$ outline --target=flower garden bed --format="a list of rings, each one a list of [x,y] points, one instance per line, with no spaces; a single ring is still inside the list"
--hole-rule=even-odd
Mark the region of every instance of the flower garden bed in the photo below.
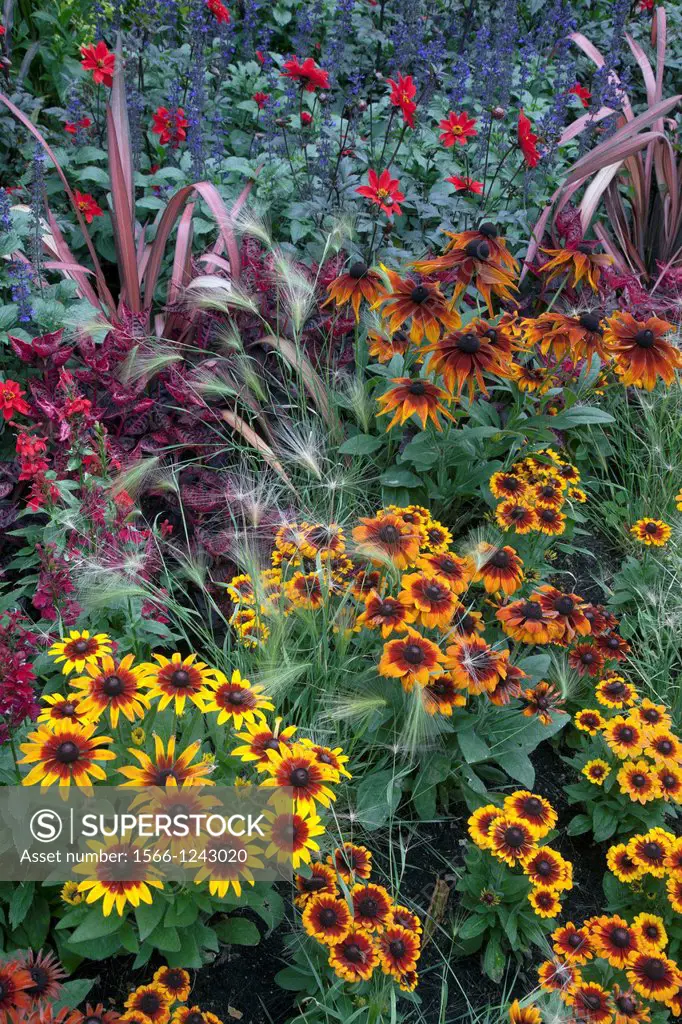
[[[679,165],[679,4],[601,2],[582,10],[567,0],[276,0],[76,0],[7,2],[0,31],[4,80],[0,109],[0,805],[0,1024],[176,1024],[487,1021],[664,1024],[682,1012],[682,779],[680,621],[682,470],[680,310],[682,203]],[[46,814],[71,824],[69,839],[41,831]],[[155,833],[125,831],[122,814],[154,822]],[[246,807],[266,832],[231,830]],[[59,841],[58,869],[43,869],[39,853]],[[190,846],[175,827],[199,820]],[[89,806],[99,826],[77,837]]]

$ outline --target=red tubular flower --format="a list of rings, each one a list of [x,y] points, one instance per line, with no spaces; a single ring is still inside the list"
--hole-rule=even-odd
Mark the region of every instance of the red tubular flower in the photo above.
[[[380,209],[390,216],[403,214],[399,203],[406,197],[399,189],[399,180],[391,178],[389,170],[383,170],[379,176],[372,168],[368,173],[368,185],[358,187],[355,191],[380,207]]]
[[[531,123],[522,108],[519,112],[517,131],[518,144],[526,162],[529,167],[533,168],[539,163],[540,155],[536,145],[538,138],[531,130]]]
[[[390,101],[392,105],[401,109],[404,121],[410,128],[414,128],[414,115],[417,105],[413,98],[416,94],[416,87],[411,76],[404,76],[399,72],[396,80],[386,79],[391,88]]]
[[[470,177],[461,177],[454,175],[446,178],[445,181],[451,183],[457,192],[466,192],[470,194],[482,194],[483,190],[483,183],[475,180]]]
[[[103,215],[103,211],[99,206],[92,195],[80,192],[76,190],[75,195],[76,203],[78,208],[82,213],[87,223],[91,223],[94,217],[98,217]]]
[[[231,19],[229,11],[220,0],[206,0],[206,7],[208,11],[214,15],[218,23],[229,24]]]
[[[9,421],[14,415],[21,414],[25,415],[30,412],[30,408],[23,397],[25,393],[17,382],[7,378],[7,380],[0,382],[0,411],[5,421]]]
[[[76,135],[79,129],[85,130],[91,126],[92,122],[88,117],[83,117],[77,122],[67,122],[64,127],[64,129],[68,134]]]
[[[572,87],[568,91],[568,95],[572,94],[578,96],[584,108],[588,108],[592,93],[586,88],[576,81]]]
[[[109,51],[105,43],[100,40],[97,44],[81,47],[81,65],[85,71],[92,71],[94,83],[98,85],[102,84],[108,87],[113,86],[113,76],[115,64],[115,55]]]
[[[270,99],[270,94],[261,91],[255,92],[252,97],[253,100],[257,105],[259,109],[264,109]]]
[[[328,72],[320,68],[312,58],[306,58],[301,64],[297,57],[293,57],[285,62],[281,73],[283,77],[287,77],[299,83],[307,92],[313,92],[318,88],[326,89],[330,86]]]
[[[186,129],[188,125],[184,109],[179,107],[171,111],[165,107],[159,106],[152,116],[153,118],[152,132],[158,135],[161,145],[172,144],[172,148],[177,148],[180,142],[186,140]]]
[[[440,121],[439,125],[441,129],[440,139],[444,146],[448,148],[458,144],[464,146],[469,139],[477,135],[477,132],[475,128],[476,120],[472,118],[465,112],[457,114],[451,111],[446,118]]]

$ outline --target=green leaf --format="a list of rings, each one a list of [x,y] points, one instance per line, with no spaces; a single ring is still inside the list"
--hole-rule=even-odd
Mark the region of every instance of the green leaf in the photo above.
[[[144,942],[160,922],[166,908],[168,902],[155,896],[153,903],[149,905],[141,903],[135,910],[135,915],[139,932],[140,941]]]
[[[471,764],[488,759],[492,757],[492,753],[489,747],[483,739],[476,734],[474,727],[466,730],[462,730],[457,733],[457,737],[462,754],[467,763]]]
[[[358,455],[365,455],[370,454],[382,447],[385,440],[384,436],[379,436],[363,434],[358,434],[344,442],[338,449],[341,454]]]
[[[181,941],[178,932],[176,928],[161,926],[157,926],[148,937],[150,943],[159,950],[165,952],[176,952],[180,950],[181,946]]]
[[[569,409],[565,410],[554,416],[547,418],[552,427],[559,430],[570,429],[577,426],[592,424],[606,424],[614,422],[614,418],[611,414],[600,408],[592,406],[585,406],[576,404]]]
[[[122,924],[122,919],[114,911],[106,918],[99,907],[94,907],[83,922],[77,927],[70,937],[70,943],[90,942],[118,931]]]
[[[86,978],[67,981],[62,984],[60,994],[53,1007],[55,1014],[60,1009],[65,1007],[70,1008],[75,1008],[85,999],[95,983],[95,979],[88,979]]]
[[[408,470],[396,467],[383,473],[379,478],[380,482],[383,486],[395,488],[399,487],[414,488],[423,486],[423,481],[420,477]]]
[[[164,954],[167,962],[168,966],[195,969],[201,968],[204,964],[199,947],[192,929],[185,929],[180,934],[180,949],[177,951],[170,951]]]
[[[401,792],[400,782],[390,769],[372,773],[364,778],[358,786],[357,791],[356,813],[358,822],[369,830],[374,830],[383,826],[399,803]]]
[[[513,750],[511,751],[506,751],[499,762],[510,777],[521,784],[527,789],[532,790],[535,780],[535,770],[527,754],[521,750]]]
[[[569,823],[566,829],[568,834],[573,836],[583,834],[591,830],[592,824],[590,817],[584,814],[578,814]]]
[[[309,974],[303,972],[294,967],[288,967],[279,971],[275,976],[275,980],[279,987],[287,991],[291,991],[295,992],[308,990],[315,985],[315,980],[311,973]]]
[[[593,819],[593,825],[594,841],[601,842],[609,838],[615,833],[619,819],[618,813],[611,809],[600,804],[594,806]]]
[[[498,984],[501,980],[504,972],[506,961],[499,939],[495,936],[492,936],[487,943],[483,958],[483,969],[485,973],[494,982]]]
[[[244,917],[235,916],[219,921],[215,926],[216,933],[221,942],[232,945],[257,946],[260,941],[260,932],[255,923]]]
[[[23,922],[31,907],[34,898],[35,890],[35,885],[32,883],[21,883],[13,892],[9,902],[9,923],[11,928],[15,928]]]
[[[482,934],[488,927],[488,920],[485,914],[473,914],[465,920],[458,932],[458,937],[462,939],[470,939]]]

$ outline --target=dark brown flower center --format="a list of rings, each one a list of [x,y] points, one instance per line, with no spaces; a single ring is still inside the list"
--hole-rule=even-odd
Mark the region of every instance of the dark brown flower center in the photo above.
[[[504,836],[506,845],[514,849],[518,849],[524,844],[525,838],[525,834],[522,829],[516,826],[511,826],[505,830]]]
[[[649,939],[658,939],[660,933],[658,928],[654,925],[648,925],[645,929],[645,933]]]
[[[503,550],[497,550],[488,563],[498,569],[504,569],[509,567],[510,563],[510,557],[509,553]]]
[[[655,708],[647,708],[640,712],[642,718],[649,724],[658,724],[661,719],[660,714]]]
[[[364,958],[363,952],[361,948],[357,943],[352,942],[343,946],[343,951],[345,959],[355,964],[362,963]]]
[[[653,522],[648,522],[645,527],[645,531],[650,534],[655,534],[658,530],[657,524]]]
[[[627,948],[630,944],[630,939],[628,931],[624,928],[620,927],[615,927],[611,933],[611,940],[614,945],[619,948]]]
[[[587,312],[588,313],[582,313],[579,318],[580,325],[587,330],[594,333],[598,332],[601,333],[599,317],[596,314]]]
[[[446,685],[441,679],[429,685],[429,690],[433,693],[438,696],[442,696],[447,695],[448,689]]]
[[[620,646],[620,641],[618,637],[614,636],[607,637],[606,643],[607,647],[612,650],[617,650]]]
[[[57,761],[64,764],[72,763],[78,760],[80,752],[78,746],[73,741],[66,741],[58,745],[55,755]]]
[[[37,965],[30,968],[29,973],[34,983],[27,991],[33,996],[42,994],[48,986],[50,981],[50,977],[46,969],[41,966]]]
[[[632,728],[628,726],[623,726],[619,731],[618,738],[621,742],[626,743],[630,743],[634,738],[634,732]]]
[[[102,1024],[102,1018],[95,1016],[90,1016],[85,1018],[82,1024]]]
[[[382,617],[392,617],[396,610],[394,603],[390,601],[383,601],[379,606],[377,610],[377,614]]]
[[[428,599],[432,601],[436,601],[442,598],[443,594],[442,590],[437,583],[429,583],[424,587],[424,592]]]
[[[474,239],[465,246],[465,252],[468,257],[480,260],[487,260],[491,254],[490,246],[486,240]]]
[[[544,485],[541,489],[541,496],[547,498],[553,498],[556,494],[556,489],[551,485]]]
[[[112,675],[105,678],[102,685],[102,689],[105,695],[112,697],[118,696],[122,694],[124,690],[124,684],[120,677],[116,675]]]
[[[245,689],[238,688],[240,689],[230,690],[227,695],[227,703],[236,706],[241,706],[248,700],[249,692]]]
[[[411,292],[410,297],[412,302],[418,305],[422,304],[429,296],[429,289],[421,284],[414,287]]]
[[[309,770],[303,766],[292,770],[289,777],[291,785],[296,788],[301,788],[306,786],[309,781]]]
[[[583,1003],[592,1010],[598,1010],[601,1004],[601,1000],[599,994],[587,993],[583,993],[582,998]]]
[[[173,672],[170,678],[171,685],[179,689],[183,688],[187,688],[190,682],[190,677],[188,672],[183,669],[178,669]]]
[[[670,774],[665,774],[661,779],[663,787],[667,790],[675,789],[677,780],[676,777]]]
[[[392,956],[398,959],[404,956],[406,950],[404,941],[400,939],[393,939],[388,943],[389,950]]]
[[[595,659],[595,655],[592,651],[586,650],[581,653],[580,659],[583,664],[589,665],[593,663]]]
[[[518,506],[513,508],[510,514],[512,519],[516,521],[520,521],[526,517],[527,511],[523,506]]]
[[[362,261],[356,261],[351,266],[349,270],[349,276],[357,281],[362,278],[367,274],[368,270],[367,264]]]
[[[496,226],[491,222],[483,222],[478,228],[478,232],[482,235],[487,238],[496,238],[498,234]]]
[[[645,349],[649,349],[653,347],[655,343],[655,334],[649,329],[644,329],[637,332],[634,339],[636,344],[640,347]]]
[[[325,879],[317,875],[312,876],[307,878],[303,876],[298,876],[300,887],[306,892],[316,892],[326,887],[327,883]]]
[[[476,353],[480,350],[482,343],[481,339],[476,335],[472,333],[467,333],[462,335],[458,338],[456,347],[463,353],[472,355]]]
[[[567,941],[569,946],[573,949],[579,949],[584,943],[584,938],[575,932],[570,934]]]
[[[667,756],[672,753],[673,749],[673,745],[670,740],[666,739],[658,741],[656,745],[659,752],[665,756]]]
[[[550,862],[544,859],[537,863],[537,873],[543,876],[549,876],[552,872],[552,866]]]
[[[641,972],[651,981],[660,981],[666,978],[667,970],[666,965],[664,961],[658,958],[647,958]]]
[[[66,717],[73,717],[76,715],[77,709],[76,705],[70,701],[64,701],[59,707],[63,716]]]
[[[418,380],[412,382],[408,390],[410,394],[418,396],[423,396],[426,392],[425,382]]]
[[[161,769],[157,772],[156,777],[155,784],[159,786],[166,786],[169,779],[172,778],[178,781],[174,769],[169,768],[167,769]]]
[[[324,907],[319,913],[319,922],[324,927],[332,927],[337,921],[338,916],[336,911],[331,907]]]
[[[554,511],[550,509],[541,509],[539,513],[541,519],[545,522],[549,523],[555,521],[556,515]]]
[[[523,809],[526,814],[532,816],[537,816],[543,813],[543,803],[536,797],[528,797],[523,803]]]
[[[83,654],[87,652],[90,645],[88,639],[80,639],[73,642],[73,648],[75,652],[79,654]]]
[[[281,741],[276,737],[272,736],[265,741],[262,745],[262,750],[279,750],[280,743]]]
[[[622,681],[616,680],[608,683],[604,688],[604,692],[607,696],[614,697],[622,695],[626,689],[625,685]]]
[[[381,527],[378,532],[378,535],[381,541],[391,544],[397,542],[401,536],[396,526],[390,524],[386,524]]]
[[[532,620],[538,620],[542,619],[542,609],[538,602],[532,601],[527,601],[521,610],[521,612],[524,618]]]
[[[160,1008],[160,999],[155,993],[145,993],[139,1001],[138,1006],[139,1010],[146,1015],[153,1016]]]
[[[361,899],[358,904],[358,908],[362,916],[369,917],[374,917],[377,915],[379,908],[377,900],[370,896],[366,896]]]
[[[555,601],[554,608],[560,615],[567,616],[573,612],[575,605],[573,599],[567,595],[563,595]]]
[[[635,1013],[637,1009],[637,1001],[630,996],[624,995],[618,997],[615,1001],[617,1009],[622,1013],[629,1016]]]
[[[196,1011],[189,1014],[185,1019],[185,1024],[205,1024],[204,1018],[202,1014]]]
[[[632,776],[632,782],[635,788],[643,788],[646,784],[646,777],[640,773],[637,773]]]
[[[650,860],[658,860],[662,858],[663,854],[663,849],[656,841],[650,841],[645,843],[643,848],[646,855]]]
[[[405,646],[403,652],[404,660],[411,665],[420,665],[424,660],[424,652],[419,644],[410,643]]]

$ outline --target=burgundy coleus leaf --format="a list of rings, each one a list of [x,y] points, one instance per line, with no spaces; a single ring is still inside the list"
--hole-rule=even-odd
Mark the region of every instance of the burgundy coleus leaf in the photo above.
[[[23,362],[28,364],[35,363],[37,359],[37,355],[30,343],[8,333],[8,338],[14,354]]]
[[[580,210],[569,202],[562,210],[555,220],[555,227],[560,238],[564,239],[569,247],[573,247],[581,242],[583,238],[583,233]]]
[[[134,415],[142,415],[154,408],[156,403],[154,399],[150,398],[143,398],[132,407],[131,413]]]

